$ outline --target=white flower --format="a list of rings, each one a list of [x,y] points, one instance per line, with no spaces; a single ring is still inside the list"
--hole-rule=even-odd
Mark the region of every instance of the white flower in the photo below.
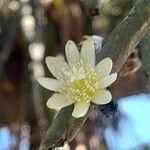
[[[115,81],[117,77],[117,73],[110,74],[112,67],[112,61],[110,58],[106,58],[101,61],[95,66],[95,52],[93,40],[89,39],[82,43],[81,54],[78,50],[76,44],[72,41],[68,41],[65,47],[66,56],[68,63],[64,61],[61,57],[46,57],[46,63],[48,67],[51,72],[56,78],[56,79],[41,77],[37,79],[40,84],[44,87],[55,92],[52,97],[51,96],[47,102],[47,106],[52,109],[60,109],[64,107],[68,106],[74,103],[74,109],[72,113],[72,116],[77,118],[82,117],[86,114],[90,106],[90,102],[100,105],[106,104],[110,102],[112,98],[111,94],[106,88]]]

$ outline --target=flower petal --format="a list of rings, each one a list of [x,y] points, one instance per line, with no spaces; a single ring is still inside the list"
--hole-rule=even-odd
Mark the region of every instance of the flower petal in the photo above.
[[[109,103],[111,101],[112,97],[111,93],[107,90],[100,90],[97,95],[96,97],[91,100],[92,102],[98,105],[101,105]]]
[[[37,78],[37,82],[38,81],[40,85],[49,90],[55,91],[59,92],[60,90],[60,85],[61,87],[60,82],[60,81],[55,79],[42,77],[38,77],[40,78]]]
[[[60,109],[67,106],[71,105],[73,102],[66,99],[63,95],[55,93],[52,97],[50,97],[46,104],[48,108],[55,109]]]
[[[107,57],[108,58],[105,58],[99,62],[96,66],[96,70],[100,73],[101,76],[105,76],[109,75],[112,69],[113,62],[112,62],[111,58]]]
[[[72,115],[73,117],[78,118],[85,116],[90,106],[90,100],[89,102],[81,101],[80,102],[76,102],[74,105],[74,109]]]
[[[77,47],[75,43],[73,41],[69,40],[66,44],[65,49],[67,59],[69,64],[73,64],[77,62],[80,58],[79,52]]]
[[[96,66],[95,65],[95,54],[94,43],[92,39],[91,38],[89,39],[84,42],[83,42],[81,50],[81,58],[87,63],[91,64],[92,67]]]
[[[110,75],[103,78],[99,81],[99,88],[102,89],[107,87],[113,83],[117,78],[117,73],[114,73]]]
[[[47,66],[51,73],[58,79],[59,79],[62,77],[62,73],[61,75],[63,69],[66,69],[68,66],[66,62],[61,58],[57,57],[53,57],[49,56],[50,57],[46,57],[45,61],[46,61]]]

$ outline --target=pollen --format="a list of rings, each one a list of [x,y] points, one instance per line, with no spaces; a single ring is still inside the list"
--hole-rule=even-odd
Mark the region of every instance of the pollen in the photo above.
[[[95,96],[98,91],[98,88],[99,78],[98,74],[89,64],[85,63],[81,58],[78,62],[73,65],[70,65],[70,68],[66,70],[63,70],[63,74],[65,75],[65,79],[66,80],[62,81],[62,86],[61,91],[64,96],[70,101],[76,102],[81,101],[88,102]]]

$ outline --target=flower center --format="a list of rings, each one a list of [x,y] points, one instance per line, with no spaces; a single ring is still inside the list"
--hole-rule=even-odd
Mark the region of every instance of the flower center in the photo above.
[[[76,63],[77,64],[71,65],[69,69],[63,72],[65,75],[66,80],[64,82],[63,80],[62,89],[61,91],[64,96],[69,100],[74,101],[72,102],[80,101],[84,101],[88,102],[95,96],[98,91],[98,83],[99,79],[98,74],[90,65],[86,63],[81,59]]]

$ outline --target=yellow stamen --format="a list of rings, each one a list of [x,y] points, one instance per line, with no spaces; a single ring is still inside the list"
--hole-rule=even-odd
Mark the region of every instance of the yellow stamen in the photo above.
[[[71,100],[75,102],[79,101],[83,101],[88,102],[95,96],[98,91],[98,83],[99,79],[98,74],[90,65],[82,61],[84,60],[80,59],[76,64],[69,66],[71,67],[67,70],[64,70],[63,73],[65,75],[66,79],[65,81],[62,81],[62,89],[61,91],[64,96],[69,100]]]

